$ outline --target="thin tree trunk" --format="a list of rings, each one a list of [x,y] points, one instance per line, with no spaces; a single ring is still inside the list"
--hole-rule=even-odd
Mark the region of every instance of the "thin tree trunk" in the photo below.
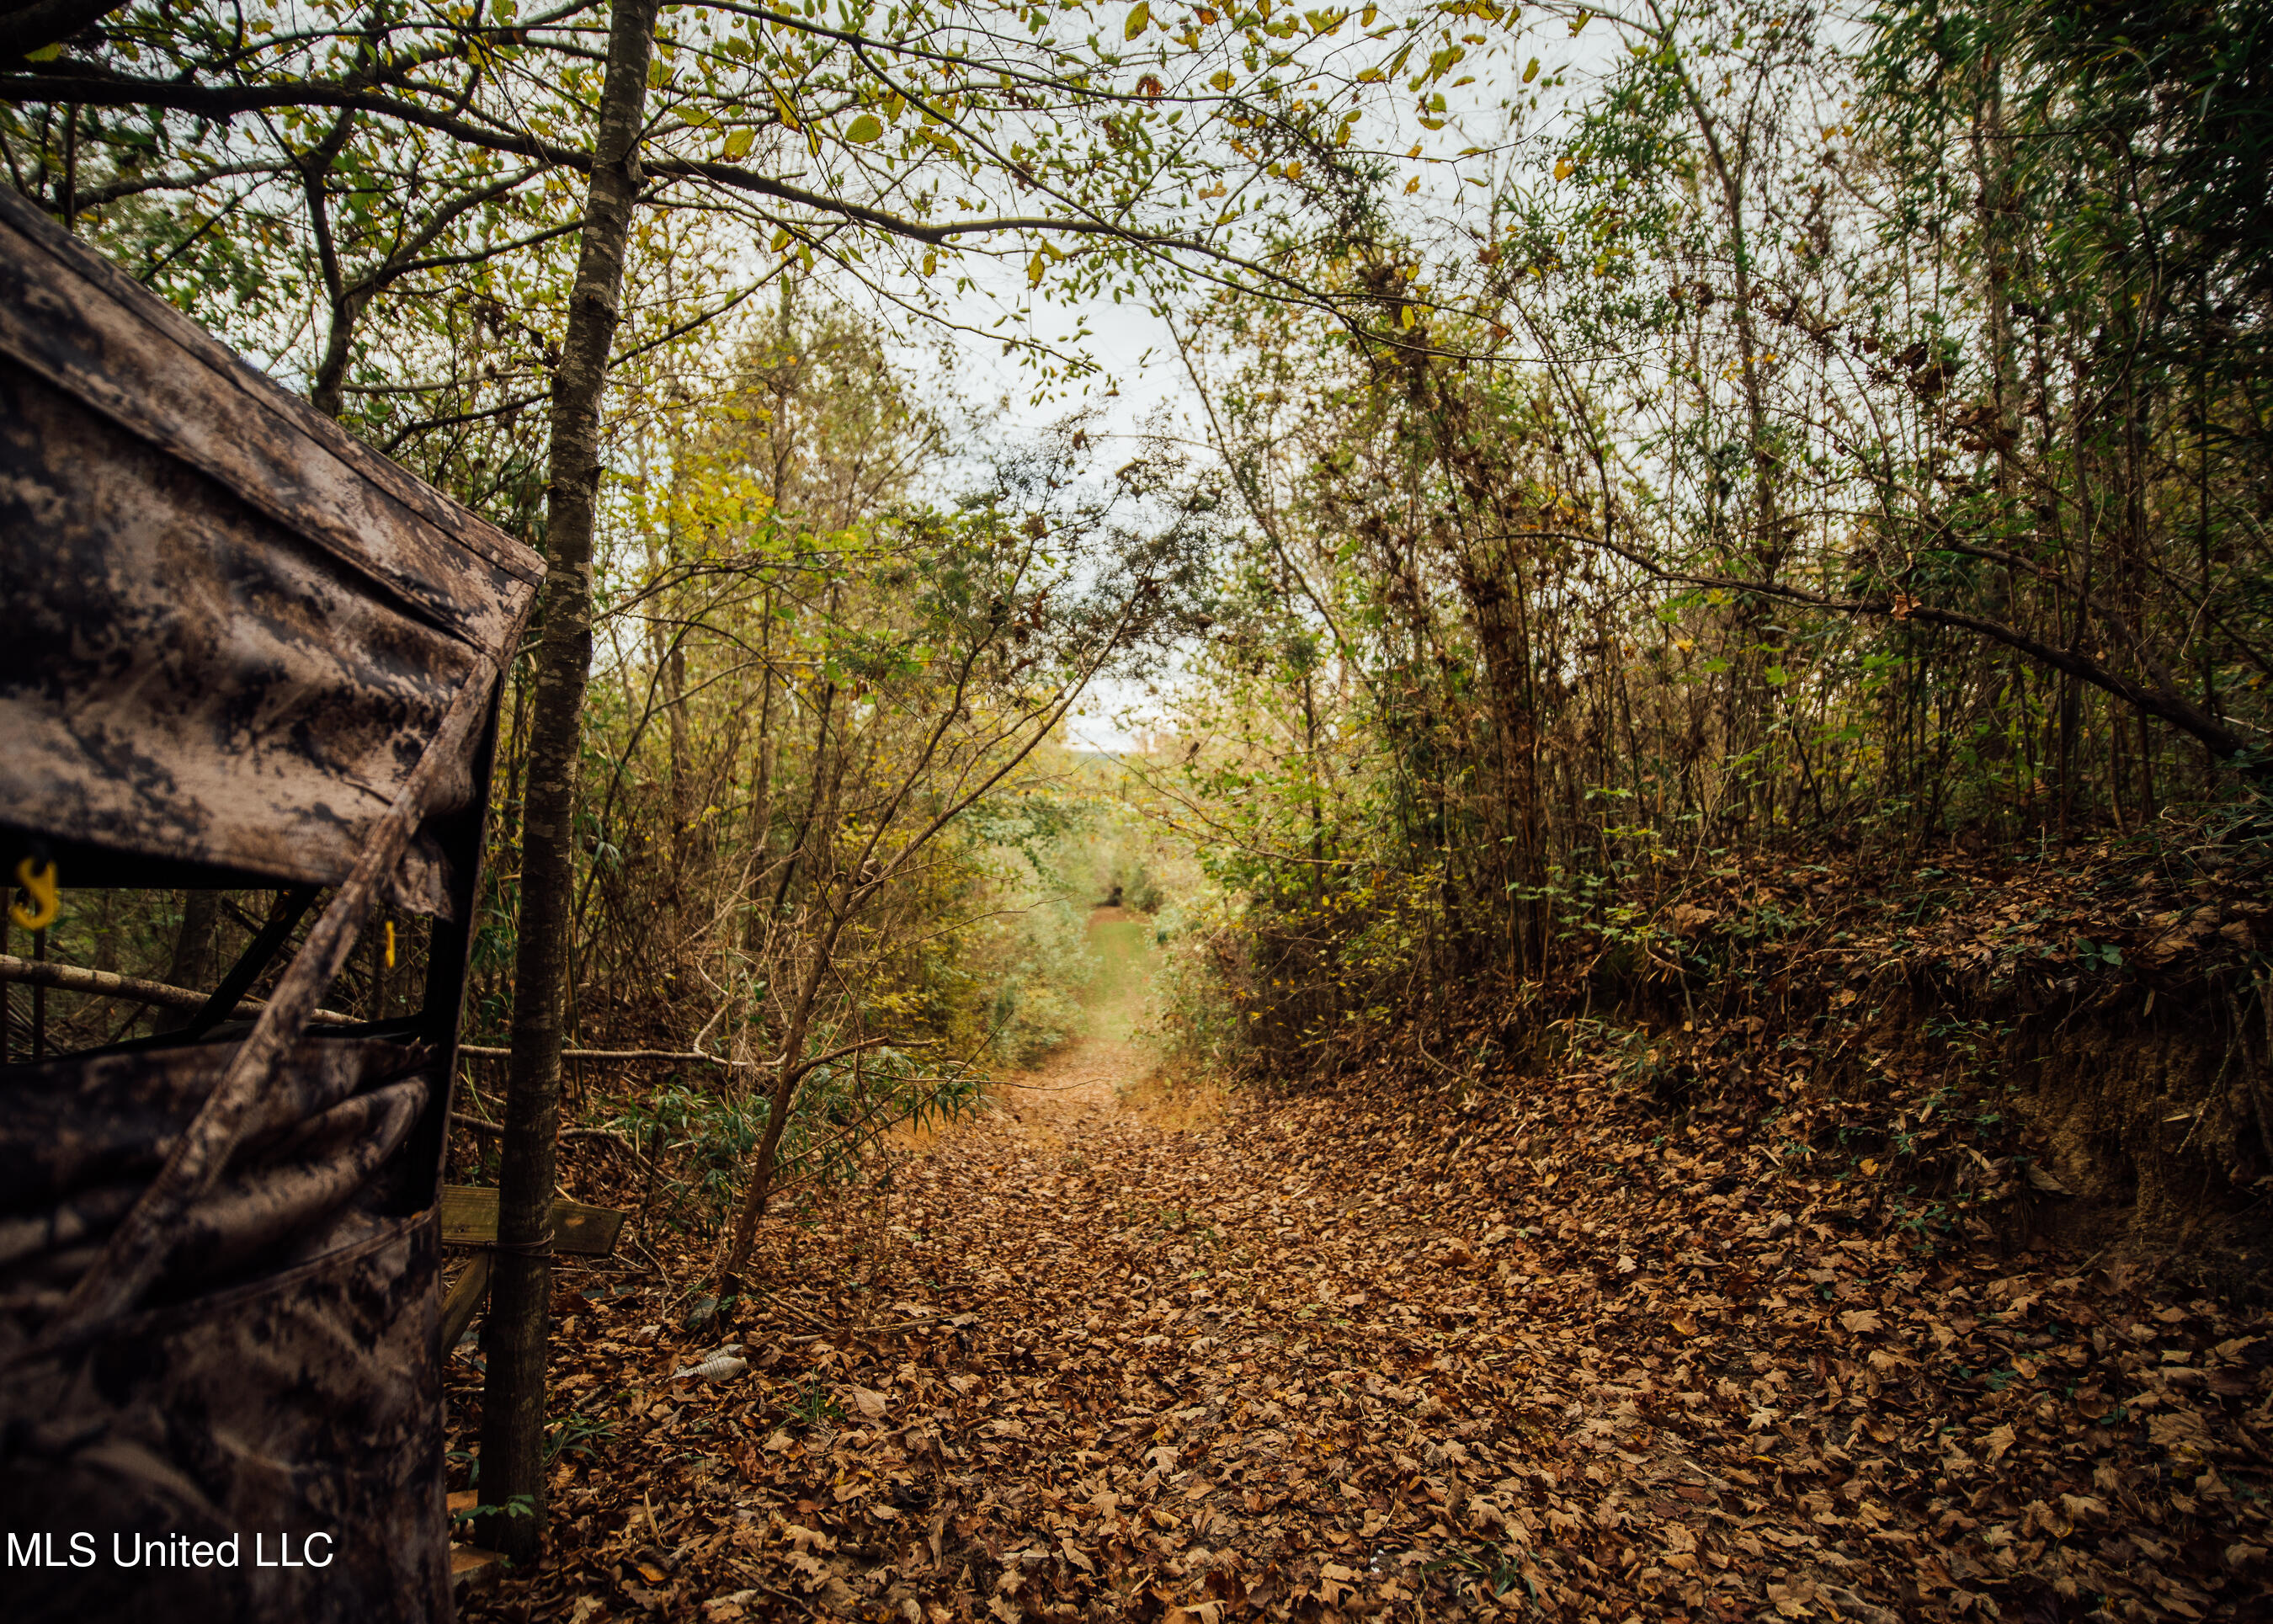
[[[545,1370],[554,1170],[574,874],[574,814],[582,709],[591,657],[591,558],[600,469],[599,412],[619,313],[624,261],[640,183],[639,145],[658,0],[616,0],[580,257],[551,406],[546,543],[549,568],[533,700],[511,1057],[505,1113],[498,1239],[487,1333],[480,1487],[483,1504],[507,1508],[525,1496],[526,1515],[502,1510],[486,1520],[481,1536],[515,1561],[534,1560],[543,1545]]]
[[[163,979],[172,986],[208,991],[218,979],[217,939],[221,914],[219,891],[194,888],[185,891],[183,914],[169,965]],[[191,1010],[165,1011],[154,1024],[154,1030],[169,1033],[186,1026],[198,1012]]]
[[[344,410],[343,383],[351,354],[353,331],[360,304],[348,291],[331,225],[326,187],[329,175],[351,131],[355,114],[344,111],[323,140],[300,161],[304,191],[321,277],[329,307],[326,343],[313,380],[310,397],[316,409],[336,419]]]
[[[766,1128],[755,1156],[750,1184],[736,1219],[717,1282],[720,1298],[739,1290],[739,1276],[753,1247],[757,1224],[765,1213],[781,1141],[802,1074],[801,1059],[813,1014],[832,960],[834,947],[848,915],[839,914],[824,930],[790,1009],[784,1036],[776,1056],[776,1079],[769,1097]]]
[[[786,903],[806,852],[816,817],[823,812],[829,772],[830,722],[836,689],[835,682],[826,683],[818,713],[806,809],[791,847],[773,902],[774,912],[778,914]]]
[[[776,748],[771,714],[773,678],[769,670],[762,674],[758,749],[752,784],[749,823],[749,876],[746,884],[746,948],[754,956],[762,947],[768,936],[769,916],[764,899],[764,883],[770,872],[770,832],[773,811],[772,791]]]
[[[58,209],[64,230],[76,236],[78,152],[78,129],[80,108],[79,103],[71,103],[67,108],[62,186]]]
[[[672,892],[682,893],[692,883],[688,873],[700,846],[694,749],[686,703],[686,680],[684,637],[674,639],[665,659],[664,678],[670,759],[673,867]]]

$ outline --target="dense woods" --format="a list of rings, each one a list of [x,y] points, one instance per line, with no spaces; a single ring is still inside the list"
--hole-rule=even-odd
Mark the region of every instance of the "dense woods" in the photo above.
[[[2265,1193],[2273,1186],[2273,44],[2265,8],[2031,0],[1987,4],[1245,7],[995,4],[219,6],[131,2],[0,19],[0,150],[11,186],[369,443],[545,553],[552,575],[505,694],[452,1165],[503,1190],[502,1262],[477,1378],[484,1542],[536,1563],[552,1494],[591,1508],[501,1616],[854,1614],[935,1619],[1532,1609],[1569,1617],[2248,1617],[2266,1580]],[[1283,1278],[1332,1266],[1354,1314],[1386,1271],[1435,1271],[1393,1326],[1536,1323],[1519,1364],[1430,1342],[1472,1423],[1334,1446],[1354,1533],[1226,1568],[1174,1515],[1092,1563],[990,1455],[1017,1422],[947,1369],[1068,1370],[1045,1422],[1111,1522],[1102,1460],[1240,1406],[1163,1374],[1143,1438],[1108,1433],[1079,1342],[1171,1314],[1077,1270],[1058,1304],[1070,1368],[1000,1327],[888,1353],[815,1338],[924,1282],[945,1313],[1009,1289],[954,1237],[1004,1199],[1114,1234],[1115,1280],[1246,1279],[1257,1331],[1317,1312]],[[613,1468],[566,1392],[667,1388],[597,1365],[547,1391],[615,1309],[570,1301],[540,1242],[556,1184],[637,1210],[648,1281],[618,1354],[748,1351],[747,1440],[702,1445],[780,1502],[767,1552],[639,1527],[630,1418]],[[1621,1536],[1606,1461],[1647,1477],[1629,1406],[1522,1496],[1466,1459],[1522,1455],[1557,1384],[1617,1349],[1632,1404],[1737,1407],[1684,1505],[1840,1507],[1867,1526],[1827,1567],[1773,1533],[1707,1562],[1661,1492]],[[1097,905],[1143,916],[1150,1086],[1229,1113],[1216,1139],[1111,1140],[1180,1193],[1144,1196],[1005,1127],[1018,1082],[1095,1038]],[[203,990],[270,916],[266,893],[99,893],[12,954]],[[812,1485],[867,1467],[831,1454],[901,1363],[937,1412],[934,1500],[893,1500],[930,1558],[880,1569]],[[11,1055],[97,1046],[183,1018],[26,972],[5,1007]],[[359,949],[327,1002],[365,1019],[401,1007],[426,927],[403,920]],[[1608,1304],[1712,1233],[1759,1253],[1699,1298]],[[1410,1251],[1339,1221],[1259,1217],[1282,1173],[1412,1226]],[[1159,330],[1137,419],[1090,340],[1139,310]],[[1351,1420],[1381,1417],[1362,1335],[1320,1327]],[[1099,693],[1142,744],[1107,756],[1066,726]],[[1916,1390],[1905,1444],[1831,1416]],[[1256,1374],[1244,1413],[1293,1429],[1302,1396]],[[665,1583],[746,1548],[764,1581]],[[2155,1335],[2178,1384],[2118,1388]],[[1129,1241],[1141,1205],[1174,1259]]]
[[[2060,852],[2109,836],[2165,852],[2170,818],[2228,823],[2252,798],[2262,670],[2245,612],[2257,467],[2250,287],[2263,199],[2219,192],[2206,177],[2247,151],[2248,117],[2179,115],[2186,71],[2223,76],[2238,56],[2213,26],[2166,44],[2170,62],[2108,71],[2117,26],[2098,13],[1918,11],[1887,19],[1864,54],[1835,57],[1784,17],[1689,54],[1639,52],[1599,89],[1556,167],[1560,187],[1513,188],[1466,285],[1411,301],[1403,267],[1368,267],[1381,296],[1437,349],[1358,350],[1330,328],[1259,309],[1207,324],[1192,347],[1218,447],[1254,522],[1230,595],[1243,609],[1210,651],[1230,727],[1264,688],[1320,689],[1328,723],[1279,747],[1305,784],[1255,802],[1259,844],[1401,876],[1399,897],[1374,898],[1282,865],[1274,886],[1388,914],[1423,906],[1444,953],[1535,981],[1602,953],[1628,902],[1647,920],[1703,857],[1853,853],[1872,863],[1917,864],[1926,851]],[[1502,372],[1471,358],[1519,325],[1546,351],[1537,367]]]

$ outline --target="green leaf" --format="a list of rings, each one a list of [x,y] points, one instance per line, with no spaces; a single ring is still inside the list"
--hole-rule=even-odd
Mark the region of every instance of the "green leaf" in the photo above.
[[[1150,22],[1149,0],[1141,0],[1129,13],[1124,28],[1124,40],[1134,41],[1145,31]]]
[[[856,144],[866,144],[878,140],[883,132],[883,124],[874,115],[864,114],[855,119],[845,132],[845,139]]]

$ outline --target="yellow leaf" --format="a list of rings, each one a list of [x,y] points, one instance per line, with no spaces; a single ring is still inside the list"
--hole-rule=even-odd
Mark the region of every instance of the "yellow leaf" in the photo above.
[[[1361,18],[1362,26],[1370,28],[1378,14],[1378,7],[1369,4],[1362,11]]]
[[[1422,150],[1422,145],[1417,141],[1407,154],[1407,159],[1416,159],[1421,156]]]
[[[1233,75],[1227,70],[1217,72],[1208,82],[1212,87],[1220,93],[1228,93],[1234,82]]]
[[[1150,22],[1149,0],[1141,0],[1129,13],[1124,27],[1124,40],[1134,41],[1144,32]]]
[[[1533,82],[1538,75],[1541,66],[1539,59],[1534,56],[1530,61],[1522,76],[1522,83],[1528,84]]]
[[[1418,192],[1421,187],[1421,179],[1417,176],[1409,179],[1405,190],[1406,195],[1411,195]]]
[[[1028,268],[1028,276],[1030,286],[1038,286],[1043,278],[1046,262],[1044,256],[1038,252],[1033,255]]]
[[[1568,157],[1558,159],[1555,170],[1555,178],[1559,181],[1566,178],[1572,171],[1572,165]]]
[[[1861,1162],[1861,1169],[1865,1176],[1875,1176],[1879,1169],[1879,1163],[1874,1159],[1866,1159]]]
[[[937,263],[937,254],[934,252],[926,252],[922,261],[922,271],[926,277],[935,273]]]
[[[864,114],[855,119],[846,131],[846,139],[856,144],[866,144],[878,139],[883,132],[883,126],[881,121],[873,115]]]
[[[755,131],[748,128],[743,128],[731,132],[724,147],[724,156],[730,161],[739,160],[749,152],[754,143]]]

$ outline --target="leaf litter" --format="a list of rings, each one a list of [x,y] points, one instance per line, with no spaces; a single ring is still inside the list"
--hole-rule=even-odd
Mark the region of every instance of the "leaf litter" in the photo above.
[[[1335,1091],[1233,1101],[1209,1124],[1171,1132],[1088,1095],[1043,1133],[1003,1110],[901,1160],[877,1192],[825,1202],[812,1222],[768,1223],[769,1275],[729,1327],[686,1329],[684,1295],[637,1276],[564,1275],[556,1304],[551,1555],[468,1600],[469,1616],[506,1619],[1152,1620],[1201,1624],[1241,1618],[2191,1620],[2265,1617],[2273,1457],[2273,1330],[2262,1312],[2164,1289],[2151,1273],[1959,1231],[1935,1243],[1735,1125],[1670,1125],[1603,1055],[1576,1054],[1548,1076],[1482,1088],[1352,1076]],[[453,1424],[470,1440],[479,1376],[463,1352],[453,1366]],[[665,1257],[664,1280],[699,1279],[701,1256]]]

